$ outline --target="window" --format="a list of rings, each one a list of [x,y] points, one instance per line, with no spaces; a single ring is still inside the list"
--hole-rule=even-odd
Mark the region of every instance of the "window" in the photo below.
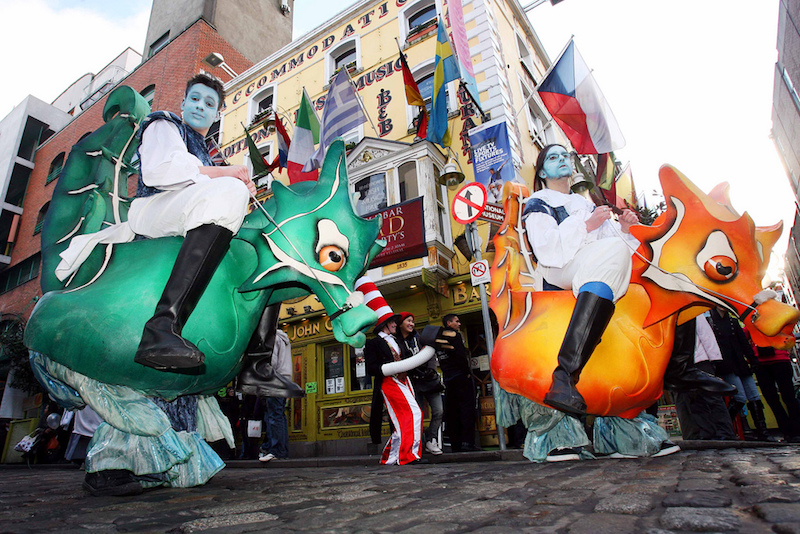
[[[260,153],[262,157],[266,162],[271,163],[272,161],[272,155],[271,157],[273,143],[272,142],[258,147]],[[255,172],[253,171],[254,176],[253,177],[258,188],[271,185],[271,178],[269,173],[263,176],[255,176]],[[249,156],[245,156],[247,160],[252,167],[252,163]]]
[[[13,289],[37,277],[39,273],[41,258],[40,252],[33,256],[6,270],[0,273],[0,293],[4,293]]]
[[[398,18],[400,25],[400,34],[401,42],[405,42],[409,45],[413,45],[429,37],[435,36],[437,32],[437,25],[438,21],[436,5],[434,0],[420,0],[412,3],[410,1],[401,11]]]
[[[327,76],[329,83],[340,68],[347,68],[350,73],[358,72],[361,68],[360,37],[357,35],[345,41],[343,41],[329,51],[326,57],[326,70]]]
[[[50,205],[50,202],[48,202],[43,205],[38,214],[36,224],[34,230],[34,236],[40,232],[41,232],[44,220]]]
[[[218,148],[219,146],[220,124],[220,120],[216,120],[211,126],[205,138],[207,145],[216,144]]]
[[[4,339],[4,343],[0,343],[0,361],[6,360],[12,356],[13,347],[11,343],[18,342],[23,349],[22,343],[24,328],[23,322],[15,318],[13,319],[5,319],[0,322],[0,331]],[[5,342],[8,342],[9,346],[7,348]],[[4,315],[4,317],[8,317],[12,315]]]
[[[440,238],[442,242],[447,243],[451,237],[451,233],[449,225],[449,217],[447,211],[447,202],[448,198],[445,186],[438,183],[439,178],[441,174],[439,168],[434,165],[434,179],[436,194],[436,198],[438,225],[438,229],[441,233]]]
[[[355,196],[354,194],[355,205],[355,209],[359,216],[363,216],[378,211],[387,207],[388,203],[386,183],[386,172],[381,172],[359,180],[354,184]]]
[[[516,36],[517,48],[521,64],[532,82],[536,84],[536,70],[534,65],[533,58],[523,38],[518,33]]]
[[[169,42],[169,31],[168,31],[153,42],[150,46],[148,54],[148,57],[152,57],[154,55]]]
[[[59,178],[63,168],[65,156],[65,152],[61,152],[63,153],[58,154],[51,163],[49,171],[46,180],[46,184],[48,184],[55,180]]]
[[[541,149],[548,144],[555,142],[552,124],[548,121],[547,116],[538,103],[538,96],[534,94],[520,78],[520,83],[522,91],[522,97],[525,101],[525,106],[530,136],[531,140]]]
[[[274,109],[276,93],[276,86],[272,85],[265,88],[257,93],[250,99],[248,115],[251,126],[256,126],[256,123],[263,122]]]
[[[81,136],[76,143],[76,144],[81,142],[84,139],[89,136],[92,132],[93,131],[88,131]]]
[[[152,110],[154,100],[155,92],[155,85],[153,84],[148,86],[140,92],[141,96],[145,99]]]
[[[400,203],[420,196],[417,178],[416,166],[416,162],[412,161],[402,164],[398,169],[398,178],[400,198]]]
[[[412,74],[418,86],[421,95],[425,102],[427,111],[430,115],[432,104],[434,70],[434,59],[430,59],[412,68]],[[456,98],[456,91],[450,91],[451,84],[446,84],[445,91],[448,113],[458,109],[458,104]],[[407,124],[412,125],[419,113],[417,106],[410,106],[406,105],[407,115]]]

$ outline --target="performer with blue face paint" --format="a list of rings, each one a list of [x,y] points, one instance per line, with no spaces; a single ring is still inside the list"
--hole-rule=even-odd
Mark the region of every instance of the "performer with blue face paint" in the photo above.
[[[630,226],[639,221],[633,210],[624,210],[617,221],[612,220],[612,209],[608,206],[597,206],[582,196],[570,192],[570,181],[573,171],[571,156],[562,145],[549,145],[542,150],[537,160],[535,180],[540,189],[526,200],[523,215],[527,235],[537,262],[537,270],[543,277],[545,289],[571,289],[577,300],[566,334],[558,355],[558,364],[553,374],[553,382],[544,400],[547,405],[573,415],[583,415],[586,410],[585,401],[576,388],[581,371],[588,361],[613,315],[616,301],[624,295],[629,285],[632,267],[631,256],[640,243],[629,233]]]

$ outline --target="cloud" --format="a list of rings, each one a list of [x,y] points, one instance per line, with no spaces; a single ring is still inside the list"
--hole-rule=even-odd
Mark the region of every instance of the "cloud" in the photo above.
[[[0,85],[0,117],[4,116],[29,94],[49,103],[81,76],[88,72],[97,73],[128,46],[140,53],[144,43],[149,15],[149,5],[143,7],[136,15],[124,18],[114,19],[85,8],[53,8],[41,0],[31,0],[24,2],[6,0],[0,2],[0,20],[4,21],[3,30],[0,34],[0,47],[4,52],[5,83]]]

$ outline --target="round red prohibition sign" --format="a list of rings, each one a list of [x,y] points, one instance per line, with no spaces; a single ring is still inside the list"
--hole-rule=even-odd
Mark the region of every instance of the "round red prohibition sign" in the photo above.
[[[484,211],[487,201],[487,193],[484,185],[478,182],[473,182],[462,187],[455,196],[452,202],[451,209],[452,216],[456,222],[466,225],[476,220]]]
[[[482,276],[486,273],[486,268],[485,264],[481,262],[476,262],[472,267],[472,275],[477,278],[481,277]]]

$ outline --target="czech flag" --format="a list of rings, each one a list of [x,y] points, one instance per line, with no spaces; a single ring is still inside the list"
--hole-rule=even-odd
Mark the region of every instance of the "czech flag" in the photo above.
[[[568,138],[579,154],[597,154],[606,153],[625,147],[625,140],[610,107],[599,88],[584,60],[571,40],[562,54],[538,87],[539,94],[545,106]]]

